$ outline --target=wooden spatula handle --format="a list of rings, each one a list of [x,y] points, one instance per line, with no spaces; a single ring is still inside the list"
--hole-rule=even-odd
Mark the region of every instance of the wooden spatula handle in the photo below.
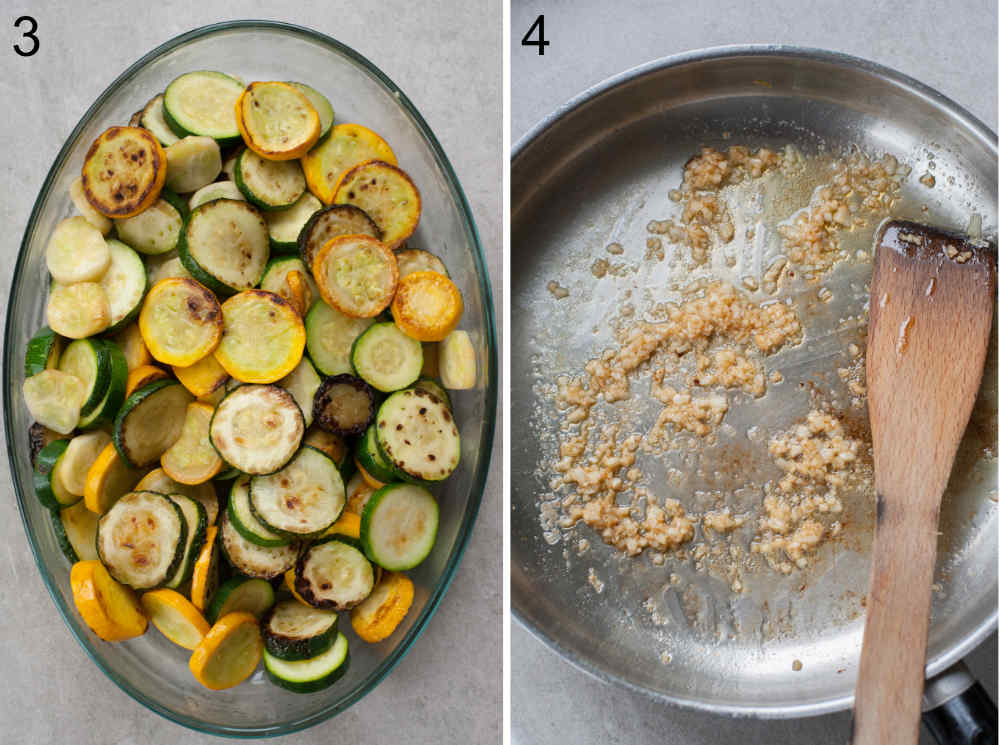
[[[853,745],[914,745],[918,739],[931,594],[935,557],[937,515],[920,515],[920,508],[892,510],[884,506],[888,502],[880,498],[877,511],[876,538],[874,543],[872,580],[867,601],[865,633],[860,662],[852,740]],[[928,500],[914,499],[914,504],[926,504]]]

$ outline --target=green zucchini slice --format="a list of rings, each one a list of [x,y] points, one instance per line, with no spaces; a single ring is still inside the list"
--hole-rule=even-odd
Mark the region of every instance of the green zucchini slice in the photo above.
[[[165,190],[149,208],[131,217],[115,220],[118,237],[133,249],[147,255],[158,255],[170,252],[177,247],[184,221],[186,205],[176,197],[168,198],[169,191]]]
[[[108,352],[110,361],[110,380],[103,400],[89,415],[80,417],[78,427],[83,430],[95,429],[102,426],[112,424],[125,399],[125,393],[127,385],[128,367],[127,359],[118,344],[109,340],[101,340]]]
[[[187,540],[187,525],[181,508],[164,494],[143,491],[125,494],[99,519],[96,540],[97,551],[101,561],[116,580],[139,590],[161,586],[173,576],[183,559]]]
[[[114,421],[113,441],[118,452],[127,463],[135,468],[142,468],[157,462],[163,454],[180,436],[186,415],[187,404],[195,399],[177,380],[166,379],[153,382],[133,392],[124,403]]]
[[[70,563],[97,559],[96,541],[97,527],[100,516],[88,509],[82,501],[68,507],[51,511],[53,529],[61,549]]]
[[[249,202],[263,210],[282,210],[292,207],[306,191],[306,181],[300,165],[297,159],[277,161],[265,159],[249,148],[245,148],[236,160],[234,171],[234,182]]]
[[[369,499],[364,508],[361,521],[361,543],[367,556],[384,569],[392,571],[405,571],[418,565],[427,557],[435,543],[439,517],[437,502],[427,489],[418,485],[397,483],[387,485],[375,491]]]
[[[188,496],[180,494],[167,494],[168,498],[174,502],[180,509],[185,521],[187,529],[187,535],[181,560],[172,576],[165,584],[168,588],[177,589],[190,579],[194,565],[204,544],[207,527],[207,514],[204,506],[198,501]]]
[[[236,119],[236,103],[245,87],[232,77],[223,73],[214,71],[195,71],[180,76],[170,83],[165,90],[163,102],[164,119],[172,131],[179,137],[202,135],[212,137],[222,145],[234,143],[241,139]]]
[[[268,225],[272,251],[279,254],[298,254],[298,237],[304,226],[314,214],[322,208],[322,202],[307,190],[294,204],[283,210],[265,213],[265,219]]]
[[[383,392],[391,392],[405,388],[418,380],[423,364],[423,348],[421,342],[407,336],[392,322],[375,323],[354,341],[351,354],[352,365],[358,375],[373,387]]]
[[[25,377],[27,378],[37,374],[47,369],[57,368],[60,356],[64,347],[64,339],[47,326],[43,326],[28,343],[25,355]]]
[[[233,483],[227,508],[230,521],[237,532],[250,542],[260,546],[271,547],[277,547],[289,544],[292,540],[284,535],[275,532],[259,521],[253,512],[250,503],[250,476],[243,475],[237,478]]]
[[[394,469],[378,448],[374,423],[368,428],[358,442],[356,454],[361,467],[371,476],[378,481],[388,483],[395,481],[397,477]]]
[[[347,639],[342,633],[338,633],[335,641],[326,651],[312,658],[295,661],[282,660],[270,653],[266,648],[263,652],[263,658],[266,676],[275,684],[290,691],[300,693],[309,693],[322,690],[332,685],[344,675],[349,667],[349,656]]]
[[[235,529],[227,511],[220,514],[220,540],[224,554],[231,565],[240,573],[246,576],[269,580],[279,576],[295,565],[299,547],[295,542],[285,546],[271,547],[260,546],[247,540]]]
[[[307,357],[303,356],[300,362],[292,372],[276,384],[290,392],[302,412],[305,428],[311,426],[313,418],[313,404],[316,393],[322,382],[314,367]]]
[[[331,205],[314,214],[303,227],[298,236],[299,251],[306,266],[312,268],[315,255],[330,239],[343,235],[361,234],[381,239],[381,232],[373,220],[360,208],[353,205]]]
[[[111,255],[111,265],[99,282],[104,289],[109,301],[111,324],[107,330],[113,332],[127,324],[139,313],[147,286],[147,276],[145,266],[140,256],[126,244],[116,240],[108,240],[107,244]]]
[[[164,147],[174,144],[180,139],[165,121],[163,103],[164,98],[163,94],[158,94],[152,98],[138,115],[138,125],[150,131]]]
[[[200,205],[191,212],[181,232],[178,248],[181,261],[194,278],[217,293],[230,294],[255,287],[261,279],[269,257],[269,238],[267,225],[259,211],[247,202],[227,199],[219,199]]]
[[[328,376],[354,372],[351,362],[351,352],[354,341],[374,323],[374,319],[349,317],[320,300],[314,304],[305,317],[306,343],[308,353],[317,370]]]
[[[303,415],[291,393],[276,385],[245,384],[233,389],[217,406],[210,425],[210,440],[223,460],[245,473],[255,475],[272,473],[279,470],[289,462],[298,449],[305,430]]]
[[[427,390],[412,388],[391,394],[382,404],[376,418],[376,429],[378,445],[385,457],[401,476],[429,482],[441,481],[449,476],[459,464],[461,447],[459,432],[451,412],[443,402]]]
[[[304,446],[286,466],[274,474],[254,476],[250,482],[250,507],[255,517],[272,531],[295,538],[306,538],[320,534],[338,519],[346,503],[344,485],[335,462],[324,453],[309,446]]]
[[[264,647],[274,656],[283,660],[301,660],[311,658],[323,653],[333,644],[337,635],[338,623],[338,615],[332,611],[309,607],[296,600],[284,600],[275,604],[261,620],[261,628]]]
[[[218,181],[209,184],[199,189],[193,193],[188,202],[189,210],[193,210],[205,203],[219,199],[227,199],[239,201],[246,201],[236,184],[231,181]]]
[[[314,607],[339,611],[348,610],[362,602],[371,592],[374,587],[375,575],[372,564],[361,550],[344,539],[337,537],[315,543],[298,558],[295,570],[295,589],[304,601]]]
[[[327,98],[310,86],[302,83],[289,81],[288,84],[300,91],[309,101],[318,114],[320,121],[320,134],[316,144],[321,143],[329,134],[332,128],[334,120],[334,109]]]
[[[422,377],[413,384],[411,388],[424,390],[430,393],[437,398],[451,410],[452,406],[449,394],[438,382],[430,378]]]
[[[59,477],[58,465],[64,457],[69,444],[69,440],[55,440],[44,446],[37,456],[33,479],[35,493],[41,504],[47,508],[54,510],[77,503],[81,497],[70,493]]]
[[[60,358],[58,370],[71,374],[84,383],[85,395],[80,410],[81,417],[85,417],[93,412],[103,401],[110,382],[110,354],[106,346],[100,339],[86,338],[73,341],[68,345]]]
[[[220,586],[213,596],[207,609],[206,617],[213,624],[220,618],[232,612],[248,612],[259,618],[274,605],[275,599],[274,591],[270,583],[263,579],[237,576],[229,579]]]

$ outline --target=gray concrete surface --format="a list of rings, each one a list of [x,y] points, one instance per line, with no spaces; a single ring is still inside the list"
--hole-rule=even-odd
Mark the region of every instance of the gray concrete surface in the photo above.
[[[6,105],[0,125],[0,171],[5,188],[1,208],[0,266],[12,267],[25,222],[45,174],[64,139],[89,104],[119,72],[159,43],[192,27],[237,17],[283,20],[312,27],[347,43],[375,61],[415,103],[439,138],[466,190],[485,246],[498,312],[501,274],[501,37],[499,0],[416,5],[396,0],[368,3],[304,0],[295,3],[176,1],[141,5],[97,0],[86,4],[70,2],[22,3],[0,0],[0,25],[6,30],[0,48],[0,98]],[[501,481],[498,425],[492,471],[476,527],[451,587],[427,629],[403,661],[375,691],[337,719],[274,742],[387,744],[496,743],[500,741]],[[7,458],[0,459],[0,647],[0,740],[7,745],[188,745],[223,740],[188,731],[152,713],[123,693],[94,666],[59,618],[32,558],[11,491]],[[12,52],[14,18],[28,11],[39,20],[42,52],[24,60]],[[10,270],[0,272],[4,307],[10,283]]]
[[[823,2],[819,0],[771,0],[762,4],[733,0],[702,0],[690,3],[665,3],[655,0],[610,3],[587,0],[511,0],[511,103],[512,143],[516,143],[535,123],[578,93],[612,75],[652,59],[707,46],[741,43],[787,43],[834,49],[877,61],[910,75],[950,96],[996,131],[997,115],[997,7],[994,0],[957,0],[946,7],[930,0]],[[847,741],[849,714],[840,714],[795,721],[734,720],[672,708],[596,680],[566,663],[516,623],[512,623],[512,744],[517,745],[595,744],[760,745],[841,744]],[[997,634],[966,659],[996,700],[997,691]],[[522,38],[539,13],[544,13],[548,46],[540,57],[536,48],[519,45]],[[931,742],[924,732],[920,743]]]

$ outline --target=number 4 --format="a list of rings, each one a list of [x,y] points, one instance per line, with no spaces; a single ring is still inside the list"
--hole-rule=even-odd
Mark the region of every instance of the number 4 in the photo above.
[[[551,43],[545,39],[544,26],[544,14],[538,16],[521,41],[521,46],[538,46],[538,55],[544,55],[544,48]],[[530,38],[537,28],[537,39],[533,40]]]

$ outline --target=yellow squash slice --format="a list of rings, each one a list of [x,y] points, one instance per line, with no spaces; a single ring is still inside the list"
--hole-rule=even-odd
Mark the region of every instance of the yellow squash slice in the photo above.
[[[303,599],[295,589],[295,569],[293,568],[286,571],[284,575],[284,585],[301,604],[311,607],[313,607]]]
[[[387,571],[367,598],[351,610],[351,623],[354,630],[360,638],[369,643],[377,643],[389,637],[404,619],[412,603],[414,595],[414,587],[412,581],[402,573]]]
[[[97,282],[108,269],[111,263],[110,251],[102,233],[82,216],[76,216],[62,220],[53,231],[46,248],[46,266],[55,281],[66,285],[78,282]]]
[[[118,344],[126,359],[129,372],[145,365],[152,365],[153,360],[142,338],[138,323],[130,323],[112,337],[113,341]]]
[[[147,294],[139,318],[139,327],[144,341],[152,356],[159,362],[179,366],[190,366],[212,352],[217,346],[222,335],[223,323],[221,308],[214,294],[203,285],[192,279],[170,278],[159,281]]]
[[[400,248],[416,229],[421,213],[421,199],[418,189],[406,173],[394,165],[383,161],[373,160],[358,165],[343,174],[336,188],[333,200],[334,204],[350,204],[358,207],[368,214],[382,232],[382,240],[392,249]]]
[[[156,201],[165,182],[167,166],[166,155],[161,145],[149,131],[141,128],[116,126],[104,131],[92,144],[85,158],[82,170],[82,187],[87,200],[96,211],[108,218],[124,218],[140,213]]]
[[[209,441],[209,427],[214,410],[211,405],[197,401],[188,404],[184,423],[180,437],[161,455],[161,465],[167,476],[181,484],[195,485],[207,482],[222,470],[224,463]]]
[[[209,396],[224,386],[229,378],[228,374],[215,358],[214,355],[208,355],[189,367],[173,367],[173,371],[178,379],[187,390],[197,397]]]
[[[218,526],[210,525],[206,531],[205,542],[193,569],[191,581],[191,602],[199,611],[205,611],[218,585],[218,552],[216,541]]]
[[[250,612],[234,612],[224,616],[216,622],[195,649],[189,661],[189,668],[197,681],[210,690],[221,690],[233,687],[243,682],[253,673],[260,661],[263,647],[257,620]]]
[[[476,385],[477,369],[475,349],[467,332],[462,330],[454,330],[440,343],[439,352],[439,364],[441,381],[446,388],[453,390],[472,389]]]
[[[369,486],[373,489],[378,489],[386,485],[385,483],[376,479],[364,469],[356,456],[355,455],[354,460],[358,472]]]
[[[304,274],[297,270],[291,270],[285,277],[285,288],[281,288],[280,295],[285,298],[303,318],[306,312],[311,306],[313,298],[312,291]]]
[[[109,327],[111,322],[111,309],[106,291],[100,284],[93,282],[81,282],[64,286],[55,282],[50,292],[46,311],[48,324],[56,333],[68,338],[80,339],[100,333]]]
[[[191,650],[195,649],[209,632],[210,626],[201,613],[189,600],[175,590],[163,588],[146,592],[141,596],[141,606],[148,618],[164,636],[172,642],[184,648]]]
[[[334,523],[321,534],[319,538],[335,535],[343,535],[355,539],[360,539],[360,534],[361,520],[360,515],[353,512],[344,511],[335,523]]]
[[[77,497],[82,497],[85,491],[87,474],[97,458],[111,441],[111,435],[101,430],[97,430],[78,435],[72,439],[64,454],[58,461],[54,469],[53,478],[58,478],[69,493]]]
[[[397,158],[387,143],[376,133],[362,125],[346,123],[334,126],[326,139],[302,158],[302,165],[309,190],[326,205],[333,204],[336,187],[344,173],[358,164],[371,160],[377,160],[396,165]]]
[[[123,640],[143,635],[147,627],[147,621],[132,590],[114,580],[98,559],[77,562],[71,569],[71,586],[76,607],[84,621],[101,639],[111,642]]]
[[[141,471],[131,468],[121,457],[113,443],[108,443],[88,470],[84,486],[84,503],[89,510],[97,514],[103,514],[122,496],[131,491],[141,477]]]
[[[318,114],[304,94],[286,82],[252,82],[243,92],[236,104],[236,119],[241,134],[248,147],[262,157],[271,160],[289,160],[299,158],[306,154],[319,138],[321,127]]]
[[[25,403],[34,421],[62,435],[67,435],[75,429],[79,421],[80,410],[86,395],[85,384],[76,376],[64,371],[53,369],[48,369],[26,379],[22,387]]]
[[[464,308],[461,294],[455,284],[447,277],[434,271],[418,271],[410,274],[400,280],[391,307],[393,318],[400,330],[409,337],[424,342],[435,342],[443,340],[455,329],[461,318]]]
[[[156,381],[168,378],[169,376],[163,369],[151,364],[145,364],[131,370],[128,374],[126,385],[126,397],[139,388]]]
[[[314,257],[313,274],[321,295],[326,303],[348,316],[356,318],[372,318],[382,312],[390,303],[396,290],[398,279],[398,266],[394,255],[387,245],[370,236],[357,234],[336,237],[330,240]]]
[[[242,382],[265,384],[276,382],[290,373],[301,360],[305,346],[305,329],[301,316],[282,298],[276,294],[260,290],[247,290],[228,299],[221,307],[224,325],[222,339],[215,351],[215,357],[230,376]]]

